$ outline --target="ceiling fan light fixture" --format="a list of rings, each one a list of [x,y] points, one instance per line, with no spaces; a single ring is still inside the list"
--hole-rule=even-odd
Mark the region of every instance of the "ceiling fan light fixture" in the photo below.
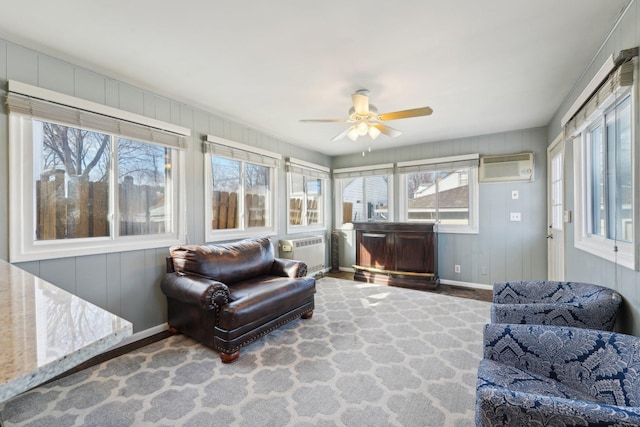
[[[366,135],[369,129],[369,125],[366,121],[362,121],[358,123],[357,127],[357,131],[358,135],[362,136]]]
[[[369,127],[368,132],[370,137],[374,140],[381,134],[380,130],[376,127],[372,125],[369,125]]]
[[[358,138],[359,134],[358,130],[356,126],[352,126],[347,134],[348,137],[353,141],[354,141]]]

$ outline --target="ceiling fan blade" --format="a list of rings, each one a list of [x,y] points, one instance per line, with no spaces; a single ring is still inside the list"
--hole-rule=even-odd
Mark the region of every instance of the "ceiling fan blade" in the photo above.
[[[383,121],[401,119],[414,117],[425,116],[432,114],[433,110],[429,107],[424,107],[420,108],[399,111],[388,113],[379,114],[378,119]]]
[[[355,112],[359,115],[364,116],[369,115],[369,100],[367,95],[359,92],[355,92],[357,93],[352,94],[352,99]]]
[[[304,120],[299,120],[299,122],[306,123],[327,123],[334,122],[345,123],[349,121],[346,119],[302,119]]]
[[[398,130],[384,124],[380,123],[370,123],[370,125],[378,129],[383,134],[390,137],[395,137],[399,136],[403,133],[402,132]]]
[[[335,136],[335,137],[330,140],[332,141],[336,141],[343,138],[347,135],[351,128],[352,127],[349,127],[339,134]]]

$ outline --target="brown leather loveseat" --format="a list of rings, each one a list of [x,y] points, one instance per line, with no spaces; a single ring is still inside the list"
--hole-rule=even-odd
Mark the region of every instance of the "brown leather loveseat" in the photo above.
[[[242,240],[234,243],[211,245],[183,245],[170,248],[170,256],[167,260],[167,274],[160,286],[168,300],[168,321],[170,328],[193,338],[218,351],[223,362],[230,363],[238,358],[240,347],[299,317],[307,319],[312,317],[314,307],[315,279],[307,276],[307,267],[304,262],[275,258],[273,245],[268,238]]]

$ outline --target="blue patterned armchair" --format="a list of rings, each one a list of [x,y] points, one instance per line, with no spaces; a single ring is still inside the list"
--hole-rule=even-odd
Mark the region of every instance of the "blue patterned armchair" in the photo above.
[[[640,338],[617,333],[589,329],[543,325],[532,325],[488,324],[484,330],[484,358],[479,364],[476,394],[476,426],[640,426]]]
[[[495,283],[493,291],[493,303],[491,309],[491,322],[498,323],[546,324],[550,325],[579,327],[612,331],[615,325],[617,313],[622,298],[619,293],[609,288],[587,283],[548,281],[513,281]]]

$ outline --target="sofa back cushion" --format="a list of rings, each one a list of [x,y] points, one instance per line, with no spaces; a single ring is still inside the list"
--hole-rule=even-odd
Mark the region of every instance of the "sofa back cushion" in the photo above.
[[[175,271],[202,276],[228,284],[249,279],[255,277],[266,275],[270,272],[275,258],[273,246],[269,238],[257,238],[244,240],[232,243],[211,245],[183,245],[171,247],[170,253]]]

